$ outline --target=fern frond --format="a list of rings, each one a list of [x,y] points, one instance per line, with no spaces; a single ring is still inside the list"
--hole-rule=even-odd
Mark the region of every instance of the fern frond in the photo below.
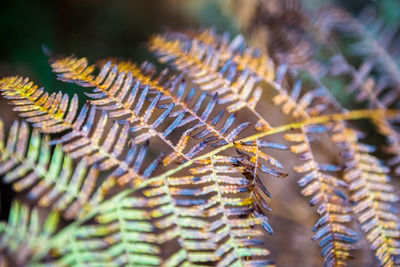
[[[41,220],[37,209],[33,209],[31,210],[26,206],[15,200],[11,207],[8,223],[4,222],[0,222],[0,251],[5,251],[8,255],[12,255],[18,265],[23,265],[40,249],[43,244],[49,241],[57,228],[59,217],[57,212],[51,212],[44,221]]]
[[[209,117],[214,109],[218,99],[216,94],[208,98],[206,93],[199,94],[195,100],[195,89],[188,90],[185,82],[181,76],[164,81],[165,71],[152,80],[153,65],[145,63],[139,69],[133,64],[125,62],[112,66],[110,62],[103,66],[97,78],[85,79],[90,76],[79,77],[79,73],[75,73],[76,68],[68,68],[68,64],[63,59],[53,63],[53,71],[59,72],[58,77],[62,80],[90,86],[96,86],[93,93],[87,95],[92,98],[91,103],[108,112],[111,118],[130,126],[130,131],[138,135],[134,141],[139,144],[146,141],[155,136],[164,141],[173,151],[162,162],[167,165],[174,161],[186,161],[194,157],[209,145],[220,146],[235,140],[240,133],[247,127],[249,123],[244,122],[234,129],[229,131],[235,120],[235,115],[224,116],[224,111],[220,112],[213,117]],[[189,125],[193,122],[197,123],[183,132],[178,141],[174,144],[168,137],[176,129]],[[202,141],[189,149],[188,143],[191,136]],[[170,117],[175,118],[161,130],[160,125]],[[129,70],[128,75],[124,72],[119,73],[117,69]],[[150,98],[150,103],[145,110],[145,101]],[[156,117],[157,109],[164,111]],[[217,128],[217,124],[222,124],[222,128]],[[203,111],[201,105],[205,105]]]
[[[373,63],[369,61],[362,64],[358,70],[347,62],[343,55],[336,55],[333,61],[332,74],[336,79],[340,75],[349,75],[353,79],[347,88],[351,91],[357,91],[357,96],[356,100],[361,101],[367,101],[371,107],[378,108],[384,112],[392,103],[396,103],[396,99],[398,99],[397,92],[393,94],[394,90],[390,89],[390,85],[384,81],[386,79],[378,80],[374,79],[372,74],[373,70]],[[396,173],[400,173],[400,168],[399,164],[400,160],[400,138],[396,129],[396,119],[394,122],[381,116],[374,116],[371,121],[374,123],[378,132],[387,137],[387,144],[383,147],[386,152],[394,155],[392,159],[389,161],[389,165],[394,166]]]
[[[296,133],[284,135],[288,141],[296,142],[291,147],[292,152],[296,153],[306,162],[299,166],[295,167],[296,172],[305,174],[298,182],[301,187],[304,187],[301,193],[305,196],[313,196],[309,202],[311,206],[321,203],[318,208],[318,212],[321,217],[316,223],[313,229],[315,233],[313,240],[321,239],[319,245],[321,248],[321,254],[325,259],[324,266],[345,266],[347,259],[351,258],[350,250],[354,249],[353,243],[357,241],[357,233],[352,230],[343,224],[351,221],[351,208],[346,205],[346,197],[342,191],[340,191],[340,187],[345,187],[347,184],[330,173],[339,171],[341,168],[334,165],[318,163],[314,157],[310,147],[310,141],[306,133]]]
[[[356,40],[349,45],[349,50],[353,56],[364,57],[365,63],[369,61],[381,74],[386,74],[386,80],[389,80],[391,85],[400,83],[399,77],[400,73],[399,59],[396,45],[399,40],[396,34],[396,30],[377,16],[377,11],[370,6],[362,11],[360,17],[354,17],[345,10],[338,8],[324,8],[319,16],[323,18],[322,21],[330,31],[335,30],[346,37],[350,35]],[[394,90],[399,94],[399,90],[395,86]]]
[[[200,166],[190,168],[190,176],[176,177],[168,177],[164,186],[166,196],[173,198],[167,203],[171,203],[174,213],[156,223],[167,230],[161,235],[168,239],[177,237],[181,248],[167,259],[163,265],[168,266],[177,266],[181,264],[192,264],[212,261],[217,266],[229,266],[233,264],[244,265],[258,262],[264,265],[272,264],[270,261],[258,257],[266,256],[270,253],[266,249],[257,248],[257,245],[262,243],[262,232],[252,228],[259,224],[269,232],[273,232],[267,220],[261,212],[268,208],[262,197],[259,203],[260,192],[254,190],[261,182],[258,177],[251,180],[242,176],[241,172],[246,174],[247,170],[242,161],[235,158],[223,156],[212,156],[212,157],[199,161]],[[174,228],[168,229],[173,222],[178,222]],[[197,187],[187,187],[191,184]],[[234,168],[232,164],[240,166]]]
[[[220,63],[220,52],[201,43],[195,41],[191,41],[182,43],[177,40],[170,41],[162,36],[155,36],[150,41],[150,50],[154,51],[160,58],[159,59],[162,63],[169,62],[179,70],[183,71],[192,79],[194,83],[199,85],[200,89],[212,93],[216,93],[220,96],[219,103],[224,104],[230,104],[226,109],[230,112],[234,112],[246,107],[255,115],[258,120],[259,130],[270,128],[269,124],[255,109],[257,104],[261,98],[262,88],[257,85],[259,80],[255,75],[250,75],[249,71],[245,69],[239,72],[232,60],[228,60],[225,62]]]
[[[242,164],[243,159],[223,156],[214,156],[197,162],[197,166],[189,168],[190,175],[153,178],[146,188],[135,194],[116,201],[105,202],[96,219],[97,223],[80,227],[60,251],[61,255],[54,263],[55,266],[60,265],[73,266],[77,264],[88,265],[107,265],[120,266],[131,265],[176,266],[185,265],[196,266],[197,264],[212,263],[218,266],[229,266],[233,264],[242,266],[253,265],[271,266],[272,262],[264,257],[270,252],[261,247],[263,234],[256,226],[260,225],[269,232],[273,231],[262,211],[268,208],[263,200],[259,202],[260,192],[255,193],[255,189],[261,182],[258,177],[250,176],[243,177],[241,173],[247,173],[247,167]],[[166,259],[162,259],[161,248],[177,241],[179,249],[166,255]]]
[[[3,180],[6,183],[13,183],[14,190],[21,191],[29,189],[28,197],[31,199],[38,199],[39,205],[44,207],[51,206],[54,210],[64,211],[64,216],[69,219],[78,216],[84,204],[89,200],[93,193],[97,181],[98,173],[96,167],[89,168],[84,159],[74,168],[72,159],[63,153],[60,146],[57,146],[51,155],[48,135],[41,138],[37,131],[33,131],[29,139],[29,130],[26,123],[19,124],[16,120],[9,133],[7,144],[4,146],[4,140],[0,140],[0,175],[4,175]],[[0,131],[4,136],[4,130],[0,120]]]
[[[77,114],[78,106],[78,99],[75,94],[69,104],[69,98],[67,94],[58,93],[54,93],[50,95],[41,88],[34,84],[26,78],[16,76],[14,77],[8,77],[0,79],[0,90],[5,98],[10,100],[11,103],[17,107],[12,108],[15,111],[28,122],[32,123],[34,127],[38,128],[45,133],[58,133],[72,128],[73,122]]]
[[[345,44],[352,53],[352,57],[356,56],[361,63],[356,67],[349,63],[345,55],[341,54],[339,51],[335,51],[335,55],[331,60],[330,75],[337,79],[342,75],[348,75],[353,80],[346,86],[350,92],[357,92],[355,100],[361,102],[366,101],[370,107],[384,110],[397,105],[400,95],[399,85],[400,81],[399,77],[400,71],[398,54],[392,49],[394,44],[398,41],[395,34],[395,30],[391,28],[378,18],[372,9],[367,9],[362,12],[361,18],[355,18],[345,11],[337,8],[329,8],[323,10],[320,15],[322,22],[329,31],[337,31],[342,35],[347,36],[349,35],[356,40],[349,44]],[[388,165],[395,166],[396,173],[400,173],[400,138],[397,132],[396,126],[393,122],[376,117],[372,120],[379,132],[387,137],[388,144],[384,147],[385,151],[394,155],[393,159],[388,162]]]
[[[189,32],[184,32],[184,36],[172,33],[169,33],[164,36],[171,40],[178,40],[183,38],[196,40],[208,47],[212,47],[219,52],[219,56],[221,63],[225,63],[226,61],[230,60],[237,65],[238,70],[249,70],[254,75],[270,84],[274,82],[276,73],[274,64],[271,58],[258,50],[250,47],[245,47],[245,40],[242,35],[238,35],[230,41],[228,36],[226,34],[222,35],[218,35],[214,28],[199,31]]]
[[[315,133],[320,134],[326,132],[329,127],[328,125],[310,125],[312,126],[301,127],[297,132],[286,134],[285,139],[296,144],[290,146],[291,151],[299,156],[305,163],[294,168],[295,172],[305,174],[297,183],[304,189],[300,192],[305,196],[313,196],[308,203],[312,206],[320,203],[317,211],[321,217],[320,217],[312,229],[315,233],[312,239],[315,240],[321,239],[318,244],[321,249],[321,256],[324,257],[324,266],[347,266],[347,259],[352,259],[351,251],[355,248],[354,244],[358,239],[357,233],[345,224],[352,220],[351,209],[348,204],[346,196],[343,192],[343,188],[347,187],[347,183],[336,177],[333,173],[340,171],[340,167],[335,165],[322,163],[318,162],[318,157],[311,148],[311,141],[309,135]],[[281,105],[282,112],[297,120],[309,119],[313,115],[317,115],[326,110],[330,102],[327,98],[324,90],[320,88],[308,91],[301,94],[301,83],[298,79],[295,83],[290,93],[282,88],[273,99],[274,105]]]
[[[97,224],[91,224],[78,227],[65,241],[65,245],[57,252],[61,255],[50,266],[155,266],[161,265],[160,250],[158,243],[157,235],[151,220],[157,217],[157,211],[148,210],[166,202],[161,197],[149,199],[135,196],[130,196],[119,200],[108,202],[101,210],[96,220]]]
[[[344,173],[344,179],[349,183],[349,188],[352,192],[350,199],[355,204],[354,209],[367,240],[379,261],[380,265],[385,266],[393,266],[399,264],[400,260],[400,244],[398,241],[400,220],[396,214],[396,209],[394,205],[399,199],[393,186],[388,183],[390,179],[387,175],[388,169],[376,158],[369,153],[374,152],[374,147],[360,143],[356,132],[350,128],[346,128],[342,125],[338,132],[332,136],[332,140],[341,146],[346,160],[346,169]]]
[[[60,144],[65,152],[72,158],[83,158],[89,166],[96,164],[100,171],[115,168],[108,178],[100,185],[95,196],[96,202],[101,201],[106,193],[114,186],[117,181],[120,184],[125,184],[129,182],[138,183],[150,176],[160,162],[160,158],[156,158],[141,175],[139,171],[144,159],[148,144],[144,144],[140,150],[139,156],[135,159],[135,153],[139,150],[135,145],[127,150],[128,137],[129,133],[129,125],[121,126],[114,122],[110,131],[105,134],[108,117],[104,111],[98,119],[96,116],[96,108],[84,105],[78,115],[77,108],[78,100],[76,96],[72,99],[68,113],[65,112],[68,102],[68,95],[52,94],[50,97],[35,85],[27,79],[13,77],[9,78],[3,78],[0,82],[0,89],[5,97],[12,100],[10,101],[17,106],[15,110],[28,121],[33,123],[33,126],[47,133],[63,133],[68,130],[70,130],[59,138],[50,142]],[[134,165],[133,169],[130,165]]]

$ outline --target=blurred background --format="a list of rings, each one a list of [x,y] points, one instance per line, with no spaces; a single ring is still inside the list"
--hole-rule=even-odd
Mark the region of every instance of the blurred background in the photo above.
[[[140,62],[154,58],[144,47],[144,43],[150,35],[157,33],[169,28],[180,29],[196,26],[214,26],[220,31],[228,31],[234,34],[240,32],[239,24],[232,10],[235,0],[149,0],[145,1],[133,0],[119,0],[113,1],[95,0],[79,0],[37,1],[14,0],[2,2],[0,12],[0,76],[20,74],[31,77],[34,81],[50,90],[61,90],[69,86],[55,81],[54,76],[50,71],[47,62],[47,58],[42,51],[42,45],[46,46],[55,53],[69,54],[73,53],[78,56],[85,56],[92,60],[112,56],[128,58]],[[400,22],[398,18],[400,11],[400,0],[382,0],[378,1],[366,0],[302,0],[303,6],[307,9],[317,9],[323,5],[334,4],[344,8],[356,15],[365,7],[372,5],[376,7],[381,18],[386,22],[398,26]],[[242,6],[246,9],[246,4]]]

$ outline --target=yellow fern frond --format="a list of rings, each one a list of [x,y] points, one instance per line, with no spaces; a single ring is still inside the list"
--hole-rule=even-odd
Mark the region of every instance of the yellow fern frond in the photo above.
[[[395,266],[400,253],[400,245],[397,239],[400,234],[399,228],[400,224],[400,220],[395,211],[395,207],[393,203],[398,201],[399,197],[395,192],[395,188],[389,182],[390,179],[387,174],[389,170],[376,158],[370,154],[375,148],[365,144],[360,143],[356,131],[339,124],[337,131],[332,137],[333,141],[341,145],[346,161],[346,169],[344,173],[344,179],[349,184],[349,188],[352,192],[350,199],[355,205],[353,209],[362,227],[363,232],[366,234],[366,238],[382,266]]]
[[[154,51],[158,55],[161,62],[172,62],[173,66],[179,70],[183,71],[192,79],[194,83],[199,85],[200,89],[208,92],[219,94],[219,104],[230,104],[226,109],[230,112],[234,112],[246,107],[255,115],[259,122],[258,130],[270,128],[269,123],[257,112],[255,108],[261,97],[262,91],[261,87],[257,86],[259,79],[255,76],[250,74],[246,69],[239,71],[231,59],[224,62],[219,60],[219,51],[195,41],[185,43],[181,43],[176,40],[170,41],[161,36],[155,36],[150,41],[150,50]],[[185,46],[188,46],[187,50],[185,50]]]

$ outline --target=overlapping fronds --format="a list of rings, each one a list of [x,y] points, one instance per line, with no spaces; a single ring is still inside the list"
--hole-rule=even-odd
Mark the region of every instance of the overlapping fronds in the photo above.
[[[200,89],[215,94],[216,92],[219,96],[218,102],[222,104],[229,104],[226,109],[230,112],[234,112],[246,107],[258,118],[258,130],[270,128],[269,124],[256,110],[256,106],[261,97],[262,89],[258,85],[259,81],[258,77],[254,75],[247,69],[239,70],[236,62],[232,59],[220,60],[220,56],[221,52],[212,46],[208,46],[195,40],[189,40],[185,42],[178,39],[169,40],[162,36],[155,36],[150,41],[150,49],[158,55],[161,62],[169,62],[179,70],[184,71],[186,75],[192,79],[194,83],[198,85]],[[225,50],[226,54],[231,50]]]
[[[151,37],[147,47],[164,63],[171,65],[174,69],[157,72],[153,64],[146,62],[139,65],[127,60],[105,59],[91,66],[86,58],[68,57],[50,57],[50,65],[59,80],[84,87],[89,100],[79,109],[78,96],[71,97],[60,92],[49,94],[27,79],[15,76],[0,79],[0,92],[12,104],[15,111],[35,128],[30,134],[27,122],[13,123],[7,139],[0,120],[0,176],[18,192],[27,191],[28,201],[43,207],[40,212],[47,216],[38,216],[38,211],[16,202],[12,205],[9,223],[0,223],[0,247],[17,265],[84,266],[268,266],[275,264],[269,257],[271,247],[265,244],[265,232],[272,234],[273,230],[266,215],[274,205],[282,208],[274,219],[288,225],[314,225],[312,240],[318,242],[325,266],[347,266],[359,236],[350,226],[353,215],[358,219],[363,234],[382,266],[400,265],[400,226],[394,203],[399,199],[387,175],[391,171],[372,155],[373,148],[358,141],[360,137],[345,120],[372,119],[379,131],[389,137],[391,152],[397,155],[392,163],[400,163],[400,144],[397,125],[400,111],[396,110],[400,84],[397,62],[389,57],[391,46],[372,39],[369,30],[343,13],[327,10],[320,29],[309,29],[311,20],[293,0],[277,1],[278,10],[268,9],[266,2],[257,0],[252,23],[270,27],[271,37],[258,45],[269,47],[260,50],[247,47],[243,36],[239,35],[230,40],[229,34],[218,35],[214,29],[169,32]],[[317,206],[318,219],[315,223],[308,218],[300,223],[296,221],[298,210],[290,212],[291,199],[286,203],[269,203],[270,194],[265,178],[271,176],[281,178],[288,176],[285,164],[292,165],[303,195],[310,198],[309,206]],[[367,100],[372,110],[346,111],[329,92],[322,75],[328,79],[342,75],[348,91],[357,91],[357,100]],[[365,49],[352,52],[362,64],[354,68],[345,56],[326,36],[342,31],[357,33],[355,45]],[[314,55],[315,43],[321,41],[321,54],[327,62]],[[56,234],[59,213],[68,219]],[[384,41],[392,42],[393,32],[384,30]],[[316,36],[323,27],[329,30],[327,35]],[[283,192],[293,190],[285,186],[276,185]],[[290,121],[287,125],[277,122],[280,117]],[[283,137],[289,146],[276,142]],[[250,122],[255,122],[255,129],[249,128]],[[351,191],[350,202],[346,194]],[[271,127],[270,121],[279,124]]]
[[[106,133],[108,117],[104,111],[98,119],[95,108],[84,105],[78,115],[77,112],[78,99],[75,95],[70,103],[69,112],[65,112],[68,105],[68,96],[60,93],[49,96],[31,82],[26,79],[11,77],[0,80],[0,89],[5,97],[9,99],[16,105],[15,109],[36,128],[47,133],[65,133],[59,139],[55,139],[50,143],[60,143],[63,149],[72,159],[83,158],[89,166],[97,164],[97,170],[114,170],[98,189],[93,201],[98,202],[102,200],[104,196],[116,183],[125,184],[129,182],[138,183],[150,176],[157,167],[163,155],[162,153],[144,170],[143,175],[139,173],[147,151],[148,143],[143,144],[140,149],[133,141],[131,148],[127,145],[129,141],[129,125],[122,126],[114,122],[109,132]]]
[[[237,137],[250,123],[244,122],[232,130],[235,119],[235,114],[225,114],[221,111],[211,116],[216,106],[218,99],[217,94],[210,95],[206,93],[197,94],[195,89],[189,90],[184,79],[180,76],[173,78],[165,79],[166,72],[161,72],[159,76],[153,79],[154,69],[151,64],[145,63],[139,68],[125,62],[115,65],[110,62],[105,64],[96,78],[87,74],[86,68],[87,64],[83,59],[68,58],[55,61],[52,65],[54,71],[59,73],[58,77],[62,80],[95,87],[93,93],[88,93],[92,104],[108,112],[110,117],[118,122],[129,126],[129,131],[137,135],[134,141],[138,144],[144,142],[155,136],[162,139],[173,151],[163,159],[163,163],[167,165],[174,161],[182,162],[191,159],[210,145],[214,146],[220,146],[234,141]],[[170,134],[177,128],[185,129],[177,142],[173,143],[169,138]],[[188,143],[192,138],[201,140],[196,144],[188,147]],[[146,108],[146,100],[150,102]],[[118,73],[118,69],[125,70]],[[168,122],[168,118],[175,118]]]
[[[13,187],[17,192],[29,189],[28,197],[32,199],[37,199],[39,204],[46,207],[49,206],[56,210],[65,211],[65,217],[70,218],[77,216],[81,211],[82,207],[91,197],[94,191],[97,180],[98,172],[95,166],[90,168],[84,159],[75,167],[71,158],[63,153],[59,145],[57,146],[52,154],[49,144],[49,140],[48,136],[41,137],[37,131],[33,131],[32,135],[29,139],[29,130],[26,123],[19,124],[16,120],[11,128],[6,143],[0,138],[0,173],[3,177],[4,183],[13,183]],[[4,129],[0,120],[0,137],[4,137]]]
[[[315,233],[313,240],[320,239],[319,246],[322,248],[321,255],[326,258],[324,262],[325,266],[345,266],[347,259],[351,258],[350,250],[355,247],[351,244],[357,241],[357,234],[344,224],[352,220],[351,209],[346,203],[347,200],[341,188],[346,187],[346,183],[332,174],[340,170],[340,167],[330,164],[317,163],[311,150],[309,138],[307,135],[309,131],[296,133],[284,135],[288,141],[296,142],[291,147],[292,152],[298,154],[305,163],[294,168],[296,172],[306,174],[297,182],[303,189],[301,193],[306,196],[313,196],[309,202],[311,206],[321,203],[318,208],[318,212],[321,216],[314,226],[313,230]]]
[[[317,212],[321,216],[313,227],[314,235],[312,239],[315,240],[321,239],[318,244],[321,249],[321,256],[325,257],[324,266],[347,266],[347,259],[352,259],[351,251],[355,248],[354,244],[358,239],[358,234],[347,225],[352,219],[351,208],[343,191],[347,186],[346,182],[340,179],[335,173],[341,170],[341,167],[333,164],[319,163],[318,156],[313,151],[311,147],[311,140],[310,135],[325,133],[331,127],[327,125],[314,125],[300,128],[296,133],[289,133],[284,136],[286,140],[295,143],[289,147],[292,152],[298,155],[300,160],[306,162],[294,168],[295,172],[305,175],[297,182],[304,189],[300,192],[305,196],[311,196],[309,203],[312,206],[319,204]],[[297,120],[303,120],[309,118],[313,115],[317,115],[326,110],[330,102],[323,89],[319,88],[301,93],[301,81],[297,80],[294,85],[290,93],[282,88],[272,100],[275,105],[280,105],[283,113],[288,115]]]
[[[349,52],[354,56],[359,56],[364,58],[364,63],[368,63],[371,68],[376,67],[379,72],[383,74],[388,74],[385,81],[391,85],[400,83],[399,75],[400,71],[399,66],[399,60],[398,49],[396,45],[398,42],[398,38],[396,35],[396,30],[379,18],[376,11],[372,8],[367,8],[361,12],[360,18],[356,18],[342,9],[336,8],[327,8],[322,10],[320,15],[322,22],[329,31],[335,30],[339,31],[342,35],[350,35],[356,40],[349,45]],[[391,94],[398,97],[399,92],[396,88]],[[396,90],[398,95],[394,95]]]
[[[66,246],[58,252],[62,255],[52,264],[56,266],[60,264],[70,266],[78,264],[86,265],[119,266],[131,265],[176,266],[186,265],[190,266],[211,262],[218,266],[242,265],[247,266],[269,266],[274,263],[266,257],[270,252],[261,246],[263,242],[263,233],[255,226],[259,225],[272,234],[272,229],[263,213],[270,209],[260,195],[269,193],[261,181],[245,163],[246,159],[242,157],[213,156],[197,162],[197,166],[189,168],[189,175],[161,177],[152,180],[141,192],[116,201],[111,200],[105,204],[96,219],[98,223],[79,227],[69,239]],[[178,242],[178,249],[168,255],[161,255],[162,246],[167,246],[172,242]],[[261,192],[255,190],[258,186],[262,188]]]
[[[0,222],[0,251],[4,252],[15,260],[14,264],[23,265],[40,249],[43,244],[49,242],[57,228],[59,217],[58,212],[53,212],[48,215],[48,217],[42,220],[43,216],[39,216],[39,211],[35,209],[30,210],[26,205],[22,204],[18,201],[14,201],[11,207],[8,223],[6,222]]]
[[[98,222],[78,227],[73,233],[66,238],[64,246],[59,246],[58,258],[49,265],[54,266],[150,266],[148,265],[157,266],[161,265],[160,250],[158,244],[159,240],[155,231],[156,227],[152,225],[151,219],[157,218],[162,210],[150,210],[150,209],[166,203],[162,197],[149,198],[134,196],[129,196],[122,199],[109,201],[102,209],[96,220]]]
[[[258,246],[263,243],[262,234],[255,226],[260,225],[272,234],[272,229],[263,213],[268,207],[260,194],[269,194],[259,177],[253,174],[254,170],[248,168],[243,157],[237,158],[222,156],[213,156],[199,162],[200,166],[189,169],[192,175],[181,177],[168,177],[167,185],[172,202],[177,212],[163,219],[159,220],[158,225],[165,227],[167,231],[161,235],[168,238],[178,237],[181,248],[166,260],[164,266],[174,266],[185,263],[215,262],[216,266],[229,266],[233,264],[244,265],[252,265],[257,264],[265,266],[271,264],[270,260],[264,259],[270,252]],[[173,229],[168,229],[173,221],[180,222]],[[190,184],[198,185],[195,189]]]
[[[374,11],[369,8],[363,11],[360,18],[355,18],[345,11],[337,8],[328,8],[322,10],[319,15],[322,29],[327,32],[339,32],[340,36],[351,36],[355,41],[345,45],[346,49],[351,52],[351,57],[334,49],[334,55],[331,59],[330,65],[329,76],[336,79],[343,78],[341,75],[350,76],[351,82],[346,84],[347,89],[351,92],[356,92],[355,101],[367,102],[370,107],[384,109],[397,106],[400,93],[399,87],[400,83],[399,75],[400,73],[398,52],[395,48],[398,41],[396,37],[396,30],[387,25],[377,17]],[[391,166],[397,166],[395,169],[396,173],[400,173],[400,140],[395,123],[376,116],[373,120],[379,132],[387,137],[387,144],[385,147],[385,151],[394,155],[393,159],[388,162]],[[357,61],[361,62],[358,66],[354,66],[349,62],[349,58],[357,57]]]
[[[362,64],[358,70],[354,67],[345,59],[343,55],[336,55],[332,60],[333,63],[331,69],[332,75],[337,78],[341,75],[349,75],[352,80],[350,84],[347,84],[349,91],[357,91],[357,95],[356,100],[361,101],[367,101],[371,107],[382,109],[383,111],[393,104],[396,104],[398,97],[396,92],[398,85],[393,85],[388,84],[385,75],[378,79],[375,79],[373,73],[373,63],[369,61]],[[387,143],[384,147],[385,151],[395,156],[389,162],[390,165],[397,166],[395,169],[396,173],[400,173],[400,139],[396,127],[396,120],[392,121],[385,119],[381,116],[377,116],[371,119],[376,126],[378,131],[387,137]],[[396,87],[391,90],[392,86]]]
[[[371,247],[374,250],[381,266],[393,266],[399,264],[400,260],[399,256],[400,252],[399,231],[400,221],[396,213],[396,209],[394,205],[399,199],[394,187],[389,182],[390,178],[387,175],[389,169],[383,165],[378,159],[370,154],[376,149],[372,146],[360,143],[358,133],[351,129],[338,124],[337,132],[332,136],[332,140],[340,145],[343,150],[343,155],[346,161],[346,168],[344,174],[345,181],[349,184],[349,188],[352,192],[350,199],[354,204],[354,210]]]

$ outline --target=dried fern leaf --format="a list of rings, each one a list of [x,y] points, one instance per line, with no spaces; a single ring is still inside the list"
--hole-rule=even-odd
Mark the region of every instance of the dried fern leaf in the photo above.
[[[400,95],[400,81],[399,77],[400,71],[399,58],[395,49],[398,39],[395,33],[396,31],[387,25],[376,16],[376,12],[371,9],[367,9],[362,12],[359,19],[355,18],[345,11],[337,8],[328,8],[322,10],[320,15],[321,27],[330,32],[338,32],[342,36],[351,36],[355,41],[349,44],[344,44],[348,47],[352,57],[356,57],[361,63],[356,67],[349,63],[345,55],[335,51],[335,55],[331,60],[331,64],[329,74],[336,79],[340,79],[344,75],[344,79],[348,80],[348,75],[353,80],[345,86],[351,92],[357,91],[355,100],[361,102],[367,101],[370,107],[384,109],[395,107],[398,102]],[[400,174],[400,140],[395,123],[378,117],[371,121],[376,125],[379,132],[387,137],[387,144],[384,148],[386,152],[394,155],[393,159],[387,162],[389,165],[395,167],[395,172]]]
[[[31,210],[26,206],[17,201],[14,201],[11,207],[8,223],[4,222],[0,222],[0,251],[2,251],[13,257],[17,265],[23,265],[30,260],[32,256],[39,250],[44,243],[49,242],[57,228],[59,217],[57,212],[50,213],[44,221],[40,220],[42,216],[39,216],[38,210],[34,209]]]
[[[372,62],[366,62],[361,65],[359,70],[355,69],[352,65],[350,65],[342,55],[336,55],[334,61],[333,66],[331,71],[336,79],[339,79],[339,75],[349,75],[352,77],[352,81],[348,86],[349,90],[352,91],[356,90],[358,92],[357,96],[357,100],[362,101],[367,101],[371,107],[382,109],[382,113],[388,108],[390,104],[396,103],[397,96],[390,92],[394,92],[386,82],[382,82],[373,78],[372,71]],[[383,135],[387,137],[387,144],[383,147],[386,152],[394,155],[392,159],[388,162],[390,166],[395,166],[395,173],[400,173],[400,168],[399,164],[400,160],[400,139],[397,130],[396,123],[398,120],[391,121],[382,116],[376,116],[371,120],[375,125],[377,130]],[[380,94],[386,92],[382,95]]]
[[[193,264],[205,262],[215,262],[216,266],[244,265],[258,262],[263,265],[270,265],[271,261],[264,258],[270,254],[266,249],[257,246],[262,243],[262,232],[252,228],[257,225],[261,225],[268,232],[272,233],[272,229],[262,212],[268,207],[262,198],[259,202],[260,192],[254,190],[255,184],[260,182],[258,177],[252,180],[241,175],[241,173],[246,173],[246,168],[241,161],[235,158],[223,156],[215,156],[197,162],[201,165],[190,169],[191,176],[177,177],[169,177],[166,181],[170,196],[177,212],[166,218],[158,221],[157,225],[167,227],[173,222],[179,222],[173,230],[169,230],[161,235],[168,238],[177,236],[182,248],[173,254],[164,262],[164,266],[177,266],[181,264]],[[195,183],[196,188],[186,188],[191,183]],[[232,166],[232,164],[240,166],[239,168]]]
[[[91,197],[95,188],[98,174],[96,167],[89,168],[84,159],[75,167],[71,158],[63,153],[60,146],[56,146],[55,151],[51,153],[48,136],[41,137],[37,131],[33,131],[29,139],[29,130],[26,123],[19,124],[16,120],[9,133],[6,146],[4,140],[0,140],[0,150],[1,154],[0,163],[0,175],[4,175],[2,180],[6,183],[13,183],[13,188],[18,192],[29,189],[28,198],[38,200],[39,205],[46,207],[50,206],[56,210],[63,211],[65,217],[69,219],[78,216],[83,206]],[[4,137],[4,129],[0,120],[0,131]]]
[[[395,29],[386,23],[378,16],[377,11],[370,7],[363,10],[358,18],[353,16],[344,10],[339,8],[327,8],[322,10],[320,16],[324,27],[330,31],[338,31],[341,35],[350,36],[355,40],[349,45],[349,51],[353,56],[362,57],[368,61],[373,61],[373,64],[380,74],[387,74],[386,78],[392,85],[400,83],[399,75],[400,75],[399,59],[397,49],[398,37],[396,34],[397,29]],[[393,88],[394,90],[399,92],[398,88]]]
[[[309,204],[313,206],[319,203],[318,212],[321,217],[314,226],[313,230],[315,233],[313,240],[320,240],[319,245],[321,248],[321,255],[325,258],[324,263],[325,266],[346,266],[346,260],[352,258],[350,252],[355,247],[351,244],[357,241],[357,233],[344,224],[352,220],[351,209],[346,202],[346,197],[340,188],[346,186],[345,182],[335,177],[330,173],[339,171],[340,167],[334,165],[318,163],[312,153],[309,139],[306,133],[301,133],[288,134],[284,137],[289,141],[296,142],[290,147],[293,153],[298,154],[305,163],[295,167],[295,171],[305,175],[297,182],[304,189],[300,192],[305,196],[312,196]]]
[[[315,240],[321,239],[318,244],[321,249],[321,256],[324,257],[324,266],[346,266],[348,259],[352,259],[351,250],[355,249],[354,243],[359,239],[357,233],[346,225],[352,220],[351,209],[348,204],[346,196],[343,192],[343,188],[347,187],[347,183],[336,177],[334,173],[341,170],[340,166],[320,163],[311,148],[311,141],[309,135],[313,133],[320,134],[326,132],[329,126],[325,125],[313,125],[305,127],[301,127],[297,132],[284,135],[286,140],[295,143],[289,147],[293,153],[297,154],[304,163],[294,168],[295,172],[305,174],[297,183],[304,189],[300,192],[305,196],[313,196],[309,202],[311,206],[320,204],[317,211],[321,217],[319,219],[313,227],[314,235],[312,239]],[[327,101],[324,90],[318,89],[311,90],[301,94],[301,81],[296,81],[290,93],[282,88],[273,99],[274,105],[281,105],[282,112],[297,120],[302,120],[310,118],[311,114],[319,114],[327,109]],[[325,101],[317,101],[320,97]],[[314,103],[323,103],[322,105]]]
[[[259,121],[259,130],[271,128],[269,124],[255,109],[257,104],[261,98],[262,88],[257,85],[260,80],[246,69],[239,71],[236,65],[229,59],[221,66],[219,51],[205,45],[194,40],[182,43],[177,40],[170,41],[162,36],[155,36],[150,41],[150,49],[158,55],[161,62],[169,62],[179,70],[184,71],[187,76],[204,91],[219,94],[219,103],[224,104],[230,104],[226,109],[230,112],[234,112],[247,107],[256,117]]]
[[[355,204],[353,211],[357,216],[359,222],[368,242],[375,253],[381,266],[394,266],[400,263],[400,244],[398,240],[400,220],[396,213],[396,209],[394,205],[399,199],[393,186],[388,183],[390,179],[387,175],[388,169],[376,158],[370,154],[376,148],[359,142],[357,134],[354,130],[347,128],[342,125],[338,125],[337,133],[332,136],[332,140],[341,146],[346,160],[346,169],[344,173],[344,179],[349,184],[349,188],[352,192],[350,199]]]
[[[245,40],[242,35],[238,35],[230,41],[227,34],[222,35],[218,35],[214,28],[204,30],[191,32],[184,32],[184,34],[174,33],[168,33],[164,35],[171,41],[173,40],[190,39],[198,41],[202,43],[208,47],[212,47],[219,52],[219,58],[223,64],[224,63],[229,60],[236,64],[239,70],[249,70],[254,75],[270,84],[274,82],[276,73],[275,72],[275,68],[272,59],[258,50],[250,47],[246,47]]]
[[[154,69],[151,64],[145,63],[140,67],[125,61],[113,66],[110,61],[103,66],[97,77],[89,76],[80,77],[79,73],[75,73],[76,69],[82,70],[87,63],[78,68],[69,67],[68,62],[77,59],[61,59],[52,64],[53,70],[58,73],[59,80],[74,82],[88,86],[96,86],[93,92],[87,95],[92,98],[91,103],[101,109],[106,110],[111,118],[129,126],[130,131],[138,135],[134,140],[138,144],[146,141],[155,136],[164,141],[174,151],[163,159],[163,164],[167,165],[174,161],[186,161],[194,157],[208,146],[221,146],[234,140],[250,123],[244,122],[236,128],[229,131],[235,120],[235,115],[224,116],[223,110],[211,118],[212,113],[216,106],[218,99],[216,94],[210,97],[205,93],[198,95],[194,100],[195,90],[188,90],[186,83],[181,76],[164,81],[165,71],[152,80]],[[194,122],[195,124],[183,132],[179,139],[175,144],[168,138],[171,133],[177,129],[189,125]],[[201,141],[191,148],[187,146],[191,136]],[[164,130],[160,129],[160,125],[169,118],[175,118],[170,123],[164,126]],[[153,115],[158,108],[164,111],[157,118]],[[144,108],[147,99],[151,100],[148,106]],[[129,71],[128,74],[117,70]],[[87,62],[78,59],[77,62]],[[93,77],[88,80],[84,77]],[[222,125],[219,129],[216,124]]]

